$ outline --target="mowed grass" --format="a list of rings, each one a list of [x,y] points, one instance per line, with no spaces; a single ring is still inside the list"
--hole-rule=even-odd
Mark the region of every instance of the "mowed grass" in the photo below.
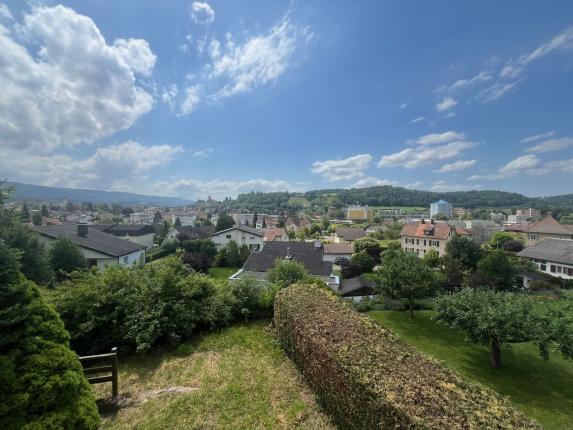
[[[539,356],[537,347],[530,343],[516,344],[502,351],[502,369],[492,369],[489,364],[489,349],[484,346],[466,342],[464,333],[450,329],[432,320],[433,311],[417,311],[414,319],[410,318],[407,312],[391,311],[373,311],[368,314],[383,326],[393,331],[409,343],[450,367],[456,370],[467,379],[481,383],[506,396],[527,415],[536,420],[546,429],[573,429],[573,361],[563,359],[558,353],[552,353],[550,361],[545,361]]]
[[[274,339],[266,330],[268,321],[235,326],[202,335],[193,341],[182,344],[174,351],[149,353],[120,359],[119,389],[121,395],[127,395],[131,398],[140,398],[154,390],[172,387],[186,387],[192,391],[181,394],[163,394],[150,399],[145,403],[119,409],[115,414],[104,416],[102,429],[292,429],[297,428],[320,429],[333,429],[328,419],[316,405],[313,393],[305,384],[302,377]],[[109,384],[94,386],[98,397],[109,396]]]
[[[209,275],[214,278],[219,279],[227,279],[232,275],[237,272],[240,268],[232,267],[234,268],[226,267],[211,267],[209,270]]]

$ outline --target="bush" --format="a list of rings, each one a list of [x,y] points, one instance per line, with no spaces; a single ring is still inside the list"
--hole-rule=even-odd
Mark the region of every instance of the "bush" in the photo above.
[[[235,319],[244,320],[254,319],[264,317],[268,317],[272,316],[274,296],[278,290],[277,286],[273,284],[264,283],[252,277],[248,277],[231,282],[230,286],[235,300],[233,311],[233,315]],[[273,296],[269,301],[269,295]]]
[[[350,265],[352,266],[353,264],[357,265],[362,273],[369,273],[373,271],[375,264],[374,260],[367,252],[363,250],[355,254],[351,258]]]
[[[309,276],[304,264],[294,260],[285,260],[277,258],[273,267],[267,271],[267,277],[270,282],[278,284],[282,289],[292,284],[300,281]]]
[[[501,246],[504,251],[513,252],[517,253],[524,249],[524,244],[521,242],[517,240],[511,240],[504,242]]]
[[[199,253],[195,253],[185,252],[181,258],[185,265],[194,271],[200,273],[208,273],[209,269],[211,266],[209,258],[205,254]]]
[[[139,351],[150,349],[153,345],[163,343],[177,343],[184,337],[189,337],[197,328],[224,325],[231,321],[234,299],[226,285],[222,286],[209,277],[199,274],[191,274],[177,256],[170,256],[155,264],[135,269],[118,266],[110,266],[104,272],[78,274],[58,287],[53,296],[53,301],[72,337],[71,341],[75,349],[84,353],[100,352],[116,346]]]
[[[77,356],[69,347],[69,336],[56,312],[43,301],[36,286],[19,275],[15,280],[13,270],[5,270],[5,259],[2,265],[2,281],[8,280],[7,275],[11,275],[13,283],[0,282],[0,326],[2,334],[0,338],[0,429],[38,429],[51,428],[97,429],[99,423],[99,417],[94,398],[83,372]]]
[[[491,390],[466,382],[457,374],[419,352],[335,296],[314,286],[296,284],[279,292],[275,301],[274,322],[279,340],[286,351],[300,368],[313,388],[319,400],[341,429],[416,428],[432,429],[511,428],[532,429],[538,427]]]

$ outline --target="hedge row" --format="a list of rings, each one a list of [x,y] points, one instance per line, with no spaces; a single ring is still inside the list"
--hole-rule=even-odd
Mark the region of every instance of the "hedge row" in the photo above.
[[[508,402],[489,389],[466,382],[459,376],[405,343],[392,333],[378,325],[329,292],[312,285],[296,284],[281,291],[275,299],[274,323],[282,346],[300,368],[314,390],[320,402],[341,429],[377,429],[381,428],[420,429],[491,429],[508,428],[535,429],[539,427],[511,406]]]

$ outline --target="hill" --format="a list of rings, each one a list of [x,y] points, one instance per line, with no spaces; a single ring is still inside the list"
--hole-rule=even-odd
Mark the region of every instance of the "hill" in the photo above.
[[[122,192],[67,188],[43,186],[34,185],[19,183],[10,183],[7,185],[12,185],[15,189],[10,199],[16,201],[60,202],[65,199],[77,203],[87,202],[96,203],[117,203],[125,205],[171,206],[177,206],[190,205],[190,201],[175,197],[151,196]]]
[[[229,203],[232,208],[241,208],[253,210],[274,210],[301,209],[306,205],[298,204],[306,200],[310,203],[310,207],[340,207],[355,203],[372,206],[394,206],[427,207],[436,200],[442,199],[452,203],[456,206],[470,208],[500,208],[533,207],[546,211],[554,211],[558,212],[573,211],[573,194],[562,195],[549,197],[530,197],[517,193],[493,190],[471,191],[441,192],[414,190],[399,187],[385,186],[372,187],[356,189],[335,189],[317,190],[300,193],[278,192],[267,193],[255,192],[240,195]]]

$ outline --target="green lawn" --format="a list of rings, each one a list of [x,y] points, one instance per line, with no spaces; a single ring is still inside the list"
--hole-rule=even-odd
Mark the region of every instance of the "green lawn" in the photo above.
[[[120,357],[119,394],[139,399],[155,390],[181,386],[189,392],[156,396],[144,403],[122,408],[114,412],[103,413],[103,429],[290,429],[298,428],[319,429],[333,429],[328,419],[319,409],[314,400],[314,396],[291,361],[287,358],[273,336],[266,331],[268,320],[244,325],[239,325],[200,336],[196,339],[182,344],[174,351],[136,355],[128,358]],[[110,388],[104,384],[95,386],[97,397],[107,396]]]
[[[227,279],[241,268],[216,267],[213,267],[209,269],[209,275],[214,278],[219,279]]]
[[[465,335],[461,332],[452,330],[431,320],[432,311],[418,311],[414,319],[410,318],[406,312],[384,311],[373,311],[368,314],[382,325],[395,332],[409,343],[456,370],[469,380],[474,380],[490,387],[500,393],[509,397],[524,413],[540,422],[545,429],[573,429],[573,362],[564,360],[556,353],[552,354],[550,362],[541,359],[535,346],[529,343],[511,345],[511,349],[505,349],[502,353],[503,369],[492,369],[489,364],[489,350],[484,346],[473,344],[465,341]]]

